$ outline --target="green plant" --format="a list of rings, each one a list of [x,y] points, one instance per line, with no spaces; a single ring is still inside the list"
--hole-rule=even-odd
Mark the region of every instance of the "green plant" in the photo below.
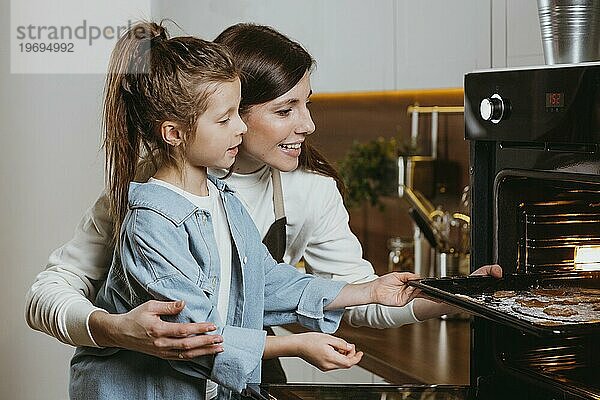
[[[346,186],[347,192],[345,201],[348,207],[360,206],[367,200],[371,205],[383,208],[380,197],[394,194],[397,190],[398,173],[397,162],[398,146],[396,138],[380,138],[364,143],[354,142],[346,155],[338,163],[339,172]]]

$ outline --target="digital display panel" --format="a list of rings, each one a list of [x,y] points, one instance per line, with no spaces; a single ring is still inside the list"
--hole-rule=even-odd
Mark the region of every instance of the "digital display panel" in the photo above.
[[[546,99],[545,103],[547,108],[560,108],[564,107],[564,93],[560,92],[548,92],[550,93],[546,93]]]

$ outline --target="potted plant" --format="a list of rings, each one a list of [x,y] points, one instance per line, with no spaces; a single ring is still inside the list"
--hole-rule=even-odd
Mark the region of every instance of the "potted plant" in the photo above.
[[[338,169],[346,187],[346,205],[350,208],[358,207],[365,203],[378,207],[382,210],[383,206],[380,197],[398,195],[398,154],[410,155],[415,153],[415,149],[394,137],[388,138],[380,137],[365,143],[355,141],[348,152],[338,163]]]

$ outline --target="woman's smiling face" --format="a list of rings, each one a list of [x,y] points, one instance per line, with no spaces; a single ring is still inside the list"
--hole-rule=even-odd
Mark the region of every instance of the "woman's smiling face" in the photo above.
[[[292,171],[298,167],[298,160],[300,153],[300,147],[306,136],[314,132],[315,127],[307,107],[311,93],[310,78],[310,73],[308,70],[298,83],[286,93],[268,102],[252,106],[242,117],[248,128],[242,143],[235,166],[235,171],[241,173],[248,173],[258,170],[266,164],[282,171]]]

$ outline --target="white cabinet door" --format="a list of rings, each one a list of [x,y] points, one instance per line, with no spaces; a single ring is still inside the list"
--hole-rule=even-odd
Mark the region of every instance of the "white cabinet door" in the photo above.
[[[537,7],[537,0],[493,0],[492,8],[492,66],[497,67],[514,67],[536,65],[544,65],[544,60]]]
[[[317,90],[326,92],[345,91],[366,91],[389,90],[395,88],[394,47],[395,41],[394,22],[394,0],[328,0],[319,2],[320,6],[319,12],[324,19],[321,37],[312,37],[314,49],[313,54],[317,61],[317,68],[314,74],[314,85]]]
[[[317,61],[317,67],[313,74],[312,84],[314,92],[330,92],[368,90],[388,90],[394,88],[394,28],[394,0],[367,1],[363,0],[252,0],[210,0],[200,1],[182,0],[175,2],[160,0],[153,0],[152,11],[154,19],[170,17],[184,28],[187,33],[212,40],[221,31],[226,27],[239,22],[252,22],[272,26],[303,45]]]
[[[490,19],[491,0],[424,0],[420,1],[396,1],[396,89],[419,88],[462,87],[464,74],[473,70],[491,68],[490,31],[491,17]]]
[[[312,37],[321,37],[323,24],[322,11],[322,2],[315,0],[306,1],[286,0],[182,0],[175,1],[167,0],[152,0],[152,15],[153,19],[171,18],[184,29],[187,34],[196,35],[205,39],[212,40],[225,28],[234,24],[244,22],[270,25],[296,40],[300,41],[306,46],[315,42]],[[172,34],[182,34],[175,29]]]
[[[152,14],[155,19],[170,17],[180,24],[187,33],[211,39],[227,26],[240,22],[253,22],[270,25],[303,44],[318,62],[312,81],[314,92],[366,91],[422,88],[461,87],[464,73],[477,69],[491,67],[491,0],[422,0],[418,1],[398,0],[208,0],[201,1],[181,0],[175,2],[164,0],[152,0]]]

